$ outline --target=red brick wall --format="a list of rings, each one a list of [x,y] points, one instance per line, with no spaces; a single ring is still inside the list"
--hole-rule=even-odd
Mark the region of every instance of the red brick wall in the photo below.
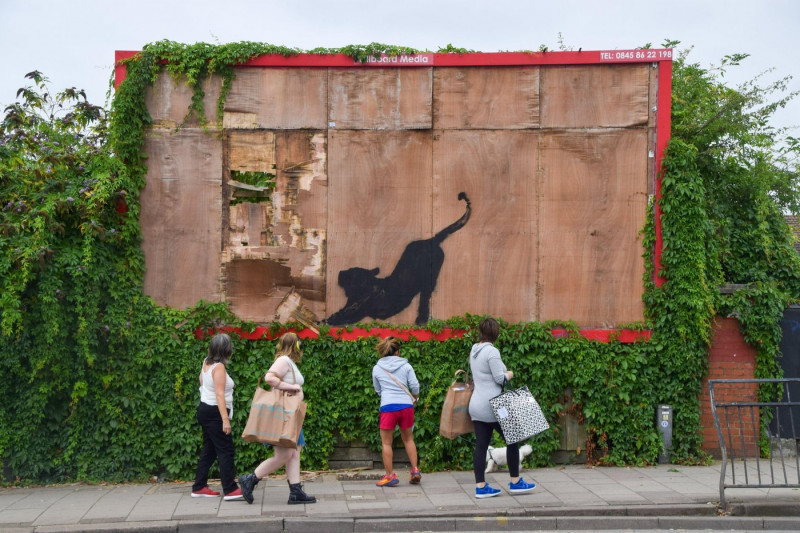
[[[715,317],[711,345],[709,349],[709,375],[704,381],[701,399],[701,423],[704,440],[703,449],[715,457],[721,457],[719,441],[710,406],[708,379],[752,379],[754,375],[756,350],[747,345],[739,329],[739,320],[732,318]],[[746,408],[739,413],[735,410],[729,410],[729,417],[718,408],[718,415],[723,426],[727,423],[733,436],[733,442],[727,441],[729,457],[758,457],[757,441],[759,430],[759,412],[757,408],[752,409]],[[757,401],[757,389],[755,385],[735,384],[727,385],[715,384],[715,399],[716,403],[727,402]]]

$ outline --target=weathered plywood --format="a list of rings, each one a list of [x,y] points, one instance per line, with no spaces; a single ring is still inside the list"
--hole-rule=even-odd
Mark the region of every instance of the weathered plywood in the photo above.
[[[642,246],[638,233],[644,225],[647,208],[647,130],[563,131],[542,135],[541,164],[543,168],[540,235],[541,320],[570,319],[583,326],[603,327],[643,320],[643,305],[641,300],[643,271]]]
[[[261,130],[253,131],[234,131],[228,137],[228,154],[230,169],[238,171],[261,172],[274,174],[276,170],[275,153],[275,136],[274,132]]]
[[[226,297],[237,316],[252,321],[290,320],[293,310],[320,320],[324,315],[325,289],[324,276],[326,231],[325,226],[327,200],[326,149],[325,135],[319,132],[232,131],[227,136],[230,170],[268,171],[276,174],[276,187],[268,201],[247,201],[229,206],[229,230],[223,258],[223,277]]]
[[[442,244],[446,257],[433,300],[434,315],[440,319],[467,313],[499,315],[511,321],[536,320],[537,294],[537,187],[538,131],[437,131],[434,146],[434,229],[438,230],[457,218],[463,210],[463,204],[455,201],[460,190],[468,193],[472,206],[472,214],[467,224]]]
[[[339,129],[428,129],[432,127],[432,68],[406,68],[400,69],[370,68],[365,70],[343,69],[331,69],[329,76],[329,127]]]
[[[196,126],[200,124],[198,117],[193,114],[187,119],[188,114],[192,103],[193,89],[186,84],[185,78],[176,78],[163,71],[157,78],[153,85],[146,90],[146,104],[152,119],[154,127],[174,128],[179,125],[190,126]],[[221,78],[214,76],[203,82],[202,87],[205,93],[203,100],[205,119],[208,123],[212,123],[216,121],[217,100],[219,96],[221,87]]]
[[[238,68],[224,107],[226,127],[277,129],[322,129],[326,127],[326,110],[327,74],[324,69]]]
[[[616,65],[591,65],[542,68],[540,101],[541,127],[546,128],[628,127],[647,124],[649,116],[649,64],[620,64]]]
[[[471,128],[504,129],[534,128],[539,126],[539,67],[508,67],[486,68],[464,67],[462,68],[439,68],[434,71],[434,128],[439,129],[466,129]]]
[[[327,319],[333,325],[378,320],[398,324],[487,312],[510,321],[573,320],[583,327],[610,327],[642,319],[643,260],[639,233],[647,215],[647,195],[654,190],[655,101],[658,76],[649,64],[404,68],[239,68],[225,107],[223,132],[173,128],[183,121],[191,99],[190,89],[163,75],[148,94],[148,105],[157,123],[146,144],[149,171],[142,199],[142,222],[147,270],[144,290],[158,302],[183,308],[201,300],[228,301],[239,318],[256,322]],[[231,184],[231,171],[274,173],[276,187]],[[206,90],[207,120],[213,123],[220,78],[214,78]],[[458,197],[463,191],[471,202],[466,222],[467,203]]]
[[[329,135],[329,185],[327,283],[327,313],[329,317],[346,306],[347,296],[339,281],[340,272],[347,270],[361,281],[360,294],[372,295],[376,278],[386,278],[394,272],[405,249],[412,241],[429,238],[431,234],[431,137],[429,132],[405,131],[331,131]],[[390,320],[395,323],[415,323],[418,310],[418,296]],[[384,295],[392,301],[385,303],[380,295],[367,302],[369,308],[375,303],[384,311],[401,299],[389,291]],[[402,279],[402,289],[414,293],[419,277],[426,277],[425,268],[416,271],[414,279]],[[380,271],[359,277],[353,268]],[[369,315],[369,318],[388,318]]]
[[[141,213],[140,218],[146,267],[144,283],[145,292],[161,305],[184,308],[196,305],[199,300],[220,301],[219,270],[222,239],[221,235],[222,201],[222,152],[220,142],[213,136],[199,130],[184,129],[179,132],[152,132],[146,137],[145,150],[149,157],[146,185],[141,194]]]

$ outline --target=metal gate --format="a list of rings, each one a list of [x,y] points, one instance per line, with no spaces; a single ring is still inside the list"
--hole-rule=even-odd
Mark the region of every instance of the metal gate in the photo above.
[[[780,379],[729,379],[709,380],[710,402],[722,454],[722,465],[719,482],[721,507],[726,510],[725,488],[800,488],[800,461],[798,457],[798,429],[793,421],[800,410],[800,402],[791,399],[800,397],[800,378]],[[737,395],[748,388],[764,386],[773,383],[778,400],[774,401],[735,401]],[[771,422],[764,432],[769,439],[769,457],[761,458],[759,439],[761,432],[761,412],[764,408],[770,410]],[[715,389],[718,394],[724,389],[726,394],[715,395]],[[730,481],[726,476],[730,468]]]

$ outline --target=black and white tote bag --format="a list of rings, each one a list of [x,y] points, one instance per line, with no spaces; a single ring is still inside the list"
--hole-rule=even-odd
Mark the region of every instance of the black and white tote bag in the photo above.
[[[503,432],[504,437],[507,444],[517,443],[545,431],[550,427],[539,405],[526,385],[516,389],[506,391],[489,400],[490,404]]]

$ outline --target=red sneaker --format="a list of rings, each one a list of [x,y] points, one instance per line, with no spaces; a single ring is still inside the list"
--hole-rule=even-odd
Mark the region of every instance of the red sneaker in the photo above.
[[[197,491],[193,491],[191,495],[194,498],[205,498],[218,497],[221,493],[211,490],[207,485],[201,489]]]
[[[244,500],[244,497],[241,491],[241,489],[237,489],[227,494],[222,498],[226,501]]]
[[[419,470],[420,469],[413,469],[410,474],[410,478],[409,482],[412,484],[419,484],[421,481],[421,474]]]

